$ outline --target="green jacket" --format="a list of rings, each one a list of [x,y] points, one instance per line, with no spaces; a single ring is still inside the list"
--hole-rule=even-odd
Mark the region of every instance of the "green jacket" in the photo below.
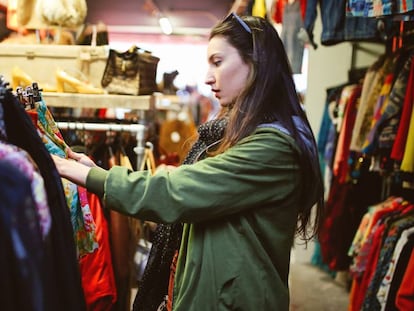
[[[122,167],[114,167],[107,172],[98,168],[91,169],[87,179],[87,188],[94,193],[104,192],[105,207],[142,219],[158,222],[185,222],[182,242],[175,276],[173,309],[186,311],[239,310],[289,310],[288,278],[291,247],[293,243],[299,205],[299,199],[302,194],[300,168],[298,162],[298,148],[293,139],[276,128],[257,128],[255,133],[222,154],[202,160],[192,165],[182,165],[172,172],[161,172],[152,177],[145,172],[132,172]]]

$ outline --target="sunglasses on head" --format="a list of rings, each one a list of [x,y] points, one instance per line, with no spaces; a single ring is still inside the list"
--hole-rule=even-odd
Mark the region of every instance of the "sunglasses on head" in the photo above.
[[[232,12],[222,21],[225,22],[232,20],[234,18],[247,32],[251,34],[252,32],[250,28],[247,24],[247,23],[242,20],[236,13]]]

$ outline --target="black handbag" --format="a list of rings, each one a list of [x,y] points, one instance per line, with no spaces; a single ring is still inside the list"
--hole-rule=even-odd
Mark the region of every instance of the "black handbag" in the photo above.
[[[159,59],[150,52],[142,49],[136,46],[133,46],[125,52],[120,52],[110,48],[109,54],[101,82],[102,87],[110,94],[143,95],[149,95],[158,90],[156,80],[156,76]]]

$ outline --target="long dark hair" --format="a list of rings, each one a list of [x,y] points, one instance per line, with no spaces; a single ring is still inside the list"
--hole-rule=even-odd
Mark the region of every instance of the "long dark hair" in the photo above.
[[[301,150],[300,157],[300,164],[303,169],[304,187],[301,206],[298,217],[297,233],[307,242],[317,234],[322,223],[323,199],[323,185],[315,139],[309,123],[301,104],[293,79],[292,72],[283,44],[275,28],[266,19],[250,16],[243,16],[241,21],[236,17],[228,18],[214,26],[210,34],[210,39],[216,36],[223,36],[229,44],[236,48],[243,61],[251,67],[251,73],[244,91],[236,98],[230,110],[226,111],[228,122],[221,144],[216,152],[219,153],[233,146],[243,138],[253,133],[259,124],[277,121],[290,132]],[[311,217],[311,210],[316,203],[315,222],[311,231],[307,230]],[[298,127],[293,120],[298,118],[302,126]],[[307,193],[306,189],[314,189],[313,193]]]

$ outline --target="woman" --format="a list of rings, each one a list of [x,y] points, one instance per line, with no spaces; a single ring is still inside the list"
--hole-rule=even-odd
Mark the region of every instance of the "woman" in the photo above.
[[[223,108],[218,119],[225,118],[227,124],[221,140],[211,144],[198,156],[194,164],[181,166],[171,171],[162,170],[152,177],[146,172],[133,172],[121,167],[113,167],[109,171],[81,164],[83,157],[74,156],[79,162],[55,158],[55,162],[61,175],[104,197],[106,207],[134,217],[159,223],[184,223],[183,233],[175,275],[172,302],[172,310],[289,310],[288,278],[291,247],[296,233],[308,240],[317,233],[322,215],[323,189],[314,137],[298,98],[286,54],[278,34],[267,20],[256,17],[239,17],[233,13],[211,30],[207,53],[209,66],[206,80]],[[317,204],[313,231],[309,231],[312,207]]]

